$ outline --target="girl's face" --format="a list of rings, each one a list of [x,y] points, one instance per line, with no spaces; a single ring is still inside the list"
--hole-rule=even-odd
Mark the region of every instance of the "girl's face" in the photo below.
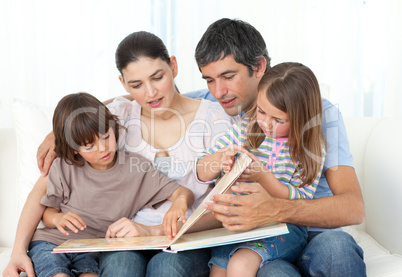
[[[290,125],[287,113],[283,112],[272,105],[265,95],[265,91],[261,93],[258,93],[257,102],[257,122],[261,129],[264,131],[265,135],[271,138],[288,137],[289,133]]]
[[[111,127],[106,134],[99,134],[99,137],[95,139],[94,143],[80,146],[79,151],[75,153],[79,153],[94,169],[101,170],[105,170],[111,168],[114,164],[114,160],[116,152],[116,140],[114,132]]]
[[[123,76],[118,77],[128,93],[140,104],[143,109],[142,113],[149,116],[153,113],[156,115],[160,115],[164,113],[167,108],[171,108],[174,96],[177,92],[174,83],[174,79],[177,75],[177,64],[176,59],[173,55],[170,59],[170,65],[161,59],[160,58],[154,59],[146,57],[141,57],[138,61],[129,63],[127,67],[122,70]]]

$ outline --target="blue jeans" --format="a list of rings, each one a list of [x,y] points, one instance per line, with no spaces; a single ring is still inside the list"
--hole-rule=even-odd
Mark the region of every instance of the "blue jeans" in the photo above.
[[[212,257],[209,262],[209,266],[215,265],[221,268],[227,269],[229,260],[239,248],[246,248],[252,250],[260,256],[262,261],[259,267],[261,267],[270,262],[277,259],[283,259],[291,262],[295,262],[307,244],[307,232],[306,227],[291,224],[287,224],[289,232],[288,234],[280,235],[257,240],[240,243],[232,244],[216,247],[212,249]]]
[[[102,277],[112,276],[114,277],[137,276],[158,277],[162,276],[166,277],[193,276],[208,276],[209,274],[208,260],[210,259],[210,249],[198,249],[174,253],[170,253],[159,251],[132,251],[110,252],[104,252],[100,254],[99,263]]]
[[[363,251],[349,234],[341,231],[328,231],[324,232],[309,232],[308,244],[298,259],[296,266],[284,260],[276,260],[262,267],[257,273],[257,277],[270,276],[329,276],[351,276],[355,277],[366,276],[366,267],[363,258]]]
[[[92,273],[99,274],[99,269],[97,260],[98,256],[98,253],[69,253],[51,254],[52,251],[57,245],[51,243],[46,241],[34,241],[30,243],[28,254],[32,261],[34,267],[35,275],[39,277],[50,277],[58,273],[63,273],[71,277],[77,276],[82,273]]]
[[[137,276],[145,276],[146,267],[148,260],[145,254],[146,251],[117,251],[115,252],[101,252],[99,255],[99,260],[100,276],[105,277],[114,277]]]

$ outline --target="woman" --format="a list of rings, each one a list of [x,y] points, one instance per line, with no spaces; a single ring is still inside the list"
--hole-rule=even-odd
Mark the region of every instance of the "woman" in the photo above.
[[[180,184],[193,191],[195,200],[192,211],[209,192],[209,186],[200,187],[194,177],[193,170],[193,163],[197,154],[212,145],[214,139],[227,130],[233,121],[224,111],[219,104],[204,100],[191,99],[180,94],[173,81],[179,72],[175,56],[169,57],[167,49],[161,40],[153,34],[145,32],[135,32],[126,37],[119,45],[116,51],[116,65],[121,74],[119,78],[123,86],[135,101],[119,98],[115,99],[107,108],[120,117],[121,122],[127,129],[127,133],[122,135],[125,139],[119,141],[119,148],[134,151],[154,162],[156,167]],[[185,275],[191,272],[208,274],[209,250],[203,249],[174,254],[164,252],[140,251],[113,253],[105,252],[100,255],[101,276],[128,276],[135,272],[139,275],[154,275],[174,270]],[[19,269],[33,274],[32,265],[26,255],[26,249],[36,226],[43,212],[44,207],[38,204],[46,190],[47,178],[41,177],[30,194],[22,212],[17,230],[16,238],[10,262],[4,273],[16,273]],[[120,219],[109,227],[106,237],[125,237],[163,234],[160,220],[169,207],[169,203],[165,202],[152,209],[142,209],[134,219]],[[42,148],[53,149],[53,138],[49,135]],[[141,166],[139,163],[131,166]]]

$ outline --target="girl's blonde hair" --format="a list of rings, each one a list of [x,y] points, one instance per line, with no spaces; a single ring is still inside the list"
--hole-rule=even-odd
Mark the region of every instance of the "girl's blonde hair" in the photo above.
[[[288,142],[291,156],[293,162],[299,161],[302,168],[303,185],[312,183],[318,174],[322,161],[322,147],[325,143],[322,131],[322,103],[319,86],[318,82],[313,72],[307,67],[299,63],[288,62],[276,65],[266,72],[262,78],[258,86],[258,93],[265,95],[271,104],[288,115],[290,126]],[[257,102],[256,100],[248,113],[250,120],[250,124],[247,137],[247,145],[252,149],[256,149],[265,140],[265,135],[263,131],[259,126],[257,122]]]

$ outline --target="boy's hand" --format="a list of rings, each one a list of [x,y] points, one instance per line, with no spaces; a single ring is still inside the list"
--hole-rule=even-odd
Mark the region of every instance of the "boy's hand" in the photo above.
[[[145,226],[125,217],[123,217],[110,225],[106,233],[105,238],[115,238],[130,237],[149,236],[162,235],[161,227],[155,226]]]
[[[70,234],[65,230],[66,227],[75,233],[76,233],[80,230],[82,231],[86,228],[86,224],[85,223],[81,218],[81,217],[76,214],[72,212],[67,212],[69,213],[59,213],[54,217],[53,221],[57,229],[63,234],[67,236]]]
[[[172,204],[171,208],[167,211],[164,217],[163,224],[163,228],[166,236],[170,239],[172,239],[177,233],[177,222],[180,217],[183,224],[184,223],[186,222],[185,212],[187,211],[188,207],[187,205],[188,201],[185,196],[179,196]]]

